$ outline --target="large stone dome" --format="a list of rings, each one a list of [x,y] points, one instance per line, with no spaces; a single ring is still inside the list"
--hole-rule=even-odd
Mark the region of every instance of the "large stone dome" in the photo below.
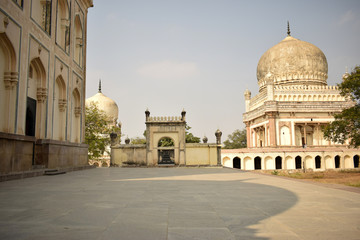
[[[101,86],[100,84],[99,91],[99,92],[93,96],[87,99],[85,103],[88,107],[91,103],[95,103],[100,110],[104,111],[104,112],[108,118],[109,122],[115,125],[117,122],[119,112],[118,107],[115,101],[114,101],[110,98],[104,95],[101,91]]]
[[[328,66],[326,58],[323,52],[319,48],[312,44],[295,38],[289,35],[279,43],[265,52],[260,59],[257,68],[257,78],[261,91],[269,81],[274,82],[275,85],[327,85],[326,81],[328,76]]]

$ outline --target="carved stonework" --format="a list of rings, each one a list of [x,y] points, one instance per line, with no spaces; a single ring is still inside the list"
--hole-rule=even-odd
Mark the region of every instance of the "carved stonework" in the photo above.
[[[47,98],[47,89],[45,88],[37,88],[37,101],[41,103],[45,102]]]
[[[18,81],[18,73],[16,72],[4,72],[4,78],[5,88],[10,90],[14,88],[17,85]]]
[[[6,15],[6,18],[5,16],[3,20],[4,24],[4,26],[6,29],[9,23],[9,19]]]
[[[74,110],[75,117],[80,117],[82,112],[82,111],[81,107],[75,107]]]
[[[59,110],[60,112],[64,112],[66,108],[67,104],[67,100],[65,99],[60,99],[58,100]]]

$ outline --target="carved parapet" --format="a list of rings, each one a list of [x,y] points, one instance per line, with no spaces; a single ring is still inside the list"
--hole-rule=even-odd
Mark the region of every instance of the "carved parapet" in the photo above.
[[[59,99],[58,102],[59,110],[60,112],[64,112],[66,108],[67,104],[67,100],[65,99]]]
[[[17,85],[18,81],[18,72],[4,72],[4,80],[5,88],[8,89],[12,89]]]
[[[147,119],[147,122],[183,122],[182,117],[178,116],[171,116],[167,117],[162,116],[158,116],[150,117],[150,115]]]
[[[47,98],[47,88],[37,88],[37,101],[41,103],[45,102]]]

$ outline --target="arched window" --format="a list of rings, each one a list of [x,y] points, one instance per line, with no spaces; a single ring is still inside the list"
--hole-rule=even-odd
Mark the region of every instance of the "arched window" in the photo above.
[[[57,9],[57,19],[56,38],[56,42],[65,52],[69,53],[70,37],[70,9],[67,0],[58,0]]]
[[[261,169],[261,159],[258,155],[256,158],[255,156],[254,162],[254,166],[255,170]]]
[[[32,0],[31,3],[32,3],[31,8],[31,16],[34,21],[46,32],[49,34],[51,33],[51,11],[52,1],[50,0]]]
[[[297,169],[301,169],[302,167],[302,158],[299,156],[298,155],[295,159],[295,168]]]
[[[336,155],[334,159],[335,161],[335,168],[340,168],[340,156],[338,155],[337,156]]]
[[[75,18],[75,42],[74,59],[77,64],[82,67],[83,63],[83,28],[81,19],[79,14],[77,14]]]
[[[317,169],[321,168],[321,157],[320,156],[316,156],[315,159],[315,166]]]
[[[233,168],[236,168],[241,169],[241,159],[239,157],[235,157],[234,159],[233,157]]]
[[[353,158],[354,164],[354,168],[359,168],[359,155],[355,155]]]
[[[282,169],[282,158],[279,156],[278,155],[275,159],[275,165],[276,169]]]

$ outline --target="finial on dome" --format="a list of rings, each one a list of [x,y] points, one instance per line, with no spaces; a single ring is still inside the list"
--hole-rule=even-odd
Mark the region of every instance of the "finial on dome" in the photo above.
[[[99,79],[99,85],[98,92],[101,93],[101,79]]]
[[[287,35],[290,36],[291,36],[290,28],[289,21],[287,21]]]

